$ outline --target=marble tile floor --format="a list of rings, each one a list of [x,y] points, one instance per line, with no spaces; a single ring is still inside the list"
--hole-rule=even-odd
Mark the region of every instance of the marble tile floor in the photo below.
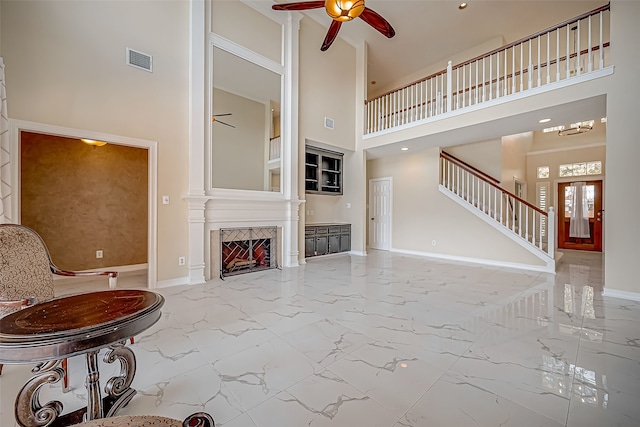
[[[253,273],[197,285],[158,289],[166,298],[161,321],[138,337],[133,347],[139,364],[134,384],[139,393],[121,413],[162,415],[180,419],[201,409],[212,414],[218,426],[233,427],[370,426],[388,427],[449,426],[640,426],[640,303],[603,297],[602,255],[567,251],[556,275],[441,261],[372,250],[366,258],[346,255],[313,259],[300,268]],[[20,386],[28,378],[30,366],[6,366],[0,381],[0,426],[14,426],[13,401]],[[83,384],[84,360],[78,356],[70,359],[72,391],[61,396],[59,383],[43,388],[42,399],[61,399],[67,410],[81,407],[86,400]],[[139,287],[144,278],[122,280],[119,287]],[[118,367],[106,364],[100,368],[103,380]]]

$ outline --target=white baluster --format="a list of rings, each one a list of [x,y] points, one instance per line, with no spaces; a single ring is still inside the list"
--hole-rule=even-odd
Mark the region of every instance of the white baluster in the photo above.
[[[576,75],[581,75],[581,42],[580,38],[581,24],[579,20],[577,23],[577,34],[576,39],[577,37],[576,58],[576,66],[577,68]]]
[[[550,84],[550,69],[551,65],[550,60],[550,33],[547,33],[547,52],[546,65],[547,63],[546,70],[546,84]]]
[[[567,24],[566,31],[566,72],[565,79],[571,78],[570,77],[570,29],[569,24]]]
[[[447,107],[446,111],[449,112],[452,110],[452,62],[450,59],[447,64],[447,69],[446,74],[447,72],[447,89],[446,87],[447,93]]]
[[[553,207],[549,207],[547,219],[546,224],[547,222],[547,253],[553,260],[555,256],[555,233],[556,235],[555,226],[555,212]]]
[[[556,82],[560,80],[560,31],[559,27],[556,31]]]
[[[537,39],[537,65],[538,69],[537,78],[537,87],[541,87],[541,64],[540,39],[540,34]]]
[[[591,53],[591,17],[590,17],[586,19],[590,20],[589,21],[589,34],[587,38],[588,43],[587,46],[587,55],[589,63],[587,70],[590,72],[593,71],[593,61]]]
[[[524,89],[524,68],[523,64],[524,64],[523,60],[524,56],[523,55],[524,51],[524,47],[522,43],[520,43],[520,91],[521,93]]]
[[[604,64],[603,43],[603,12],[600,12],[599,15],[600,24],[599,27],[599,59],[599,69],[603,69],[604,68]]]
[[[532,40],[531,38],[528,42],[528,57],[529,55],[528,64],[528,79],[527,89],[531,89],[532,87],[533,78],[532,55]]]
[[[516,92],[516,85],[515,66],[515,58],[516,54],[515,45],[512,48],[512,94]]]

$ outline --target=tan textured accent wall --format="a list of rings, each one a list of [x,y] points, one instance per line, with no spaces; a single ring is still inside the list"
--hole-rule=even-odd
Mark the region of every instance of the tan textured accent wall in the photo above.
[[[43,238],[48,247],[54,262],[62,269],[79,270],[147,263],[148,201],[148,161],[146,149],[109,144],[102,147],[93,148],[77,139],[23,132],[21,136],[21,223],[36,230]],[[104,257],[96,260],[96,252],[99,248],[104,251]]]

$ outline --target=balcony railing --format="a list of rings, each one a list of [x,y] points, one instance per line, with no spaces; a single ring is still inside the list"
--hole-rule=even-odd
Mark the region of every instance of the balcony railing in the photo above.
[[[269,161],[273,161],[280,160],[281,140],[281,136],[276,136],[278,137],[271,138],[269,141]]]
[[[609,36],[610,6],[606,5],[594,10],[455,66],[449,61],[446,69],[365,102],[365,135],[416,122],[422,121],[438,115],[467,108],[494,100],[528,91],[554,83],[564,81],[605,68],[609,66]]]

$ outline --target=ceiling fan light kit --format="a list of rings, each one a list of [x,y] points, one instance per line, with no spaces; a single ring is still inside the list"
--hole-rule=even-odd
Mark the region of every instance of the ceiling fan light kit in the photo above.
[[[376,30],[388,38],[395,37],[395,31],[386,19],[371,9],[365,6],[365,0],[320,0],[316,1],[285,3],[272,5],[272,10],[293,11],[299,11],[312,9],[325,8],[326,13],[333,19],[320,51],[326,51],[331,45],[335,39],[343,22],[347,22],[359,17]]]
[[[360,16],[365,8],[365,4],[364,0],[326,0],[324,6],[327,13],[331,18],[337,21],[344,22],[350,21]]]

